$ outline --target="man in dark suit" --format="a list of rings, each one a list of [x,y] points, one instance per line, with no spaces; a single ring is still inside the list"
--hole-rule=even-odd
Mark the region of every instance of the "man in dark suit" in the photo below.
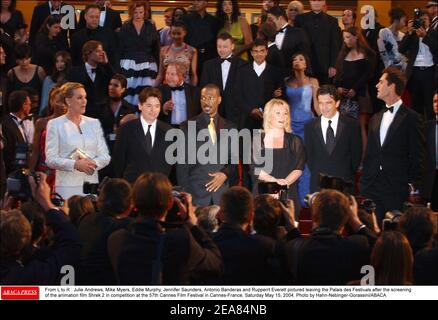
[[[159,119],[175,127],[179,127],[180,124],[196,116],[201,112],[200,101],[200,91],[198,87],[191,86],[190,84],[184,82],[185,68],[181,63],[171,63],[166,67],[165,80],[165,84],[161,85],[159,88],[162,94],[164,103],[163,106],[163,112],[160,114]]]
[[[120,230],[112,234],[108,241],[108,247],[109,257],[119,285],[189,285],[195,281],[201,282],[205,279],[218,277],[222,274],[223,264],[218,248],[205,232],[196,226],[197,220],[189,195],[183,194],[185,207],[180,200],[172,197],[172,185],[166,177],[158,173],[145,173],[137,179],[132,192],[133,203],[138,213],[138,220],[128,229]],[[187,216],[187,220],[178,228],[169,226],[164,222],[168,213],[174,204],[178,206],[182,215]]]
[[[336,74],[335,66],[341,45],[341,31],[337,19],[327,14],[323,11],[326,4],[326,0],[310,0],[311,11],[297,16],[295,22],[295,26],[298,27],[303,28],[306,32],[311,45],[311,55],[312,69],[315,76],[319,81],[320,84],[328,84]]]
[[[220,130],[224,129],[229,130],[237,127],[227,120],[218,115],[218,109],[221,102],[220,89],[215,85],[211,84],[204,87],[201,91],[201,107],[203,112],[194,118],[182,124],[181,127],[184,133],[185,142],[184,159],[183,163],[178,162],[177,169],[177,176],[178,184],[187,192],[192,194],[194,205],[207,206],[213,204],[219,204],[221,195],[224,193],[228,186],[227,180],[234,174],[235,167],[232,163],[237,164],[238,157],[233,155],[230,146],[230,139],[221,139]],[[209,137],[208,141],[198,141],[198,135],[205,140],[205,136]],[[197,158],[200,156],[205,156],[204,159]],[[203,152],[198,152],[202,146]],[[227,142],[227,148],[224,147]]]
[[[369,252],[377,238],[375,234],[361,223],[358,217],[357,204],[353,197],[349,198],[338,191],[327,189],[317,195],[312,203],[312,216],[314,227],[309,238],[299,238],[287,243],[285,249],[287,265],[293,285],[345,285],[351,281],[362,279],[361,268],[369,263]],[[342,236],[342,232],[347,222],[354,234],[347,237]]]
[[[219,108],[220,115],[229,121],[237,124],[240,118],[241,108],[238,104],[238,95],[240,95],[241,89],[241,83],[237,82],[238,75],[241,71],[246,62],[237,57],[233,56],[234,44],[234,40],[229,33],[224,33],[219,35],[217,41],[217,50],[220,56],[206,62],[204,66],[200,84],[202,87],[208,84],[214,84],[220,88],[220,95],[222,99],[222,102]]]
[[[374,200],[377,206],[376,211],[378,219],[382,220],[386,212],[390,210],[402,210],[403,202],[407,201],[410,190],[415,191],[421,187],[422,173],[422,168],[425,150],[425,144],[420,115],[403,105],[401,97],[406,85],[406,79],[403,73],[395,67],[386,68],[377,86],[378,98],[385,102],[386,108],[372,117],[369,126],[368,142],[363,163],[363,174],[360,181],[361,192],[363,196]]]
[[[187,27],[187,36],[185,40],[187,44],[197,49],[198,53],[198,79],[200,78],[203,72],[203,67],[205,62],[214,58],[217,57],[216,42],[216,37],[220,28],[218,19],[214,16],[208,13],[207,10],[208,1],[204,0],[193,1],[193,11],[184,16],[183,17],[183,21]]]
[[[331,85],[323,85],[318,92],[318,99],[319,107],[322,115],[306,124],[304,137],[306,149],[306,157],[308,166],[311,173],[310,190],[312,193],[320,190],[319,179],[321,174],[341,178],[346,181],[351,182],[354,186],[355,175],[360,164],[362,153],[362,147],[360,127],[357,121],[348,117],[340,115],[338,111],[340,101],[340,97],[335,87]],[[355,190],[349,190],[351,194]]]
[[[29,45],[33,46],[35,38],[46,18],[50,15],[61,15],[61,8],[67,5],[69,5],[59,0],[50,0],[36,6],[33,11],[30,28],[29,37]],[[63,43],[67,42],[68,34],[72,30],[62,30],[61,35],[63,38]],[[76,20],[74,20],[75,25],[73,30],[76,29]]]
[[[3,150],[2,150],[6,176],[17,169],[16,156],[17,147],[18,145],[22,146],[23,150],[22,152],[26,152],[32,142],[34,130],[34,126],[32,121],[27,119],[31,109],[31,101],[27,92],[23,90],[18,90],[10,93],[8,104],[10,113],[4,116],[1,121],[1,125],[3,140]]]
[[[430,202],[431,202],[431,207],[433,211],[438,211],[438,124],[438,93],[436,90],[433,99],[433,110],[435,114],[435,119],[427,121],[425,124],[425,135],[427,150],[427,155],[425,164],[424,179],[423,178],[424,183],[422,193],[423,198]]]
[[[256,38],[262,39],[268,42],[268,54],[266,60],[267,63],[275,67],[282,72],[284,78],[287,72],[283,54],[281,52],[278,48],[275,42],[277,33],[277,29],[275,24],[269,21],[264,23],[259,27]]]
[[[110,8],[105,5],[106,0],[95,0],[95,4],[99,6],[100,10],[99,26],[116,32],[121,28],[122,24],[120,13]],[[86,25],[86,23],[84,15],[85,11],[81,11],[78,25],[78,29],[83,29]]]
[[[159,172],[169,177],[172,167],[166,160],[166,150],[170,143],[165,138],[167,131],[173,127],[157,119],[161,109],[162,94],[157,88],[144,88],[139,95],[139,109],[141,114],[139,119],[130,121],[120,128],[117,136],[112,159],[112,164],[114,168],[115,177],[126,179],[129,183],[134,183],[139,176],[145,172]]]
[[[430,20],[426,12],[422,12],[420,17],[423,21],[423,25],[414,29],[414,20],[408,21],[408,32],[399,45],[399,52],[408,57],[408,64],[406,70],[406,74],[408,81],[408,88],[412,98],[413,109],[427,120],[435,118],[432,106],[433,95],[437,84],[435,80],[436,65],[438,64],[438,32],[430,28]]]
[[[67,75],[67,81],[82,83],[84,85],[87,95],[87,106],[85,115],[92,117],[98,118],[102,111],[98,109],[98,106],[104,104],[108,98],[108,85],[114,73],[112,68],[108,62],[108,58],[101,43],[93,40],[86,42],[82,49],[83,62],[80,66],[72,67]]]
[[[281,271],[275,255],[276,249],[276,241],[263,235],[251,234],[251,227],[254,217],[254,203],[252,195],[247,189],[240,187],[232,187],[225,192],[222,196],[221,203],[221,208],[224,220],[218,231],[214,236],[214,240],[220,250],[224,263],[224,275],[217,280],[217,284],[224,285],[271,285],[279,282],[281,275]]]
[[[239,73],[239,83],[242,83],[242,92],[240,96],[243,107],[239,124],[239,128],[258,129],[262,128],[263,112],[265,104],[274,97],[274,92],[282,87],[283,83],[282,72],[275,67],[269,64],[266,60],[268,53],[268,46],[266,41],[260,39],[256,39],[251,50],[251,54],[254,60],[253,63],[249,63],[242,68],[242,72]]]
[[[299,51],[309,56],[310,52],[310,45],[306,34],[303,29],[290,26],[288,23],[288,19],[285,10],[278,6],[272,8],[268,13],[268,20],[274,23],[277,29],[277,32],[275,42],[277,47],[280,51],[282,53],[286,69],[286,75],[290,75],[292,71],[291,64],[292,56]]]
[[[84,27],[73,34],[71,38],[71,48],[72,62],[73,66],[79,66],[82,62],[82,49],[84,44],[89,41],[93,40],[101,42],[104,49],[108,56],[109,61],[115,71],[119,69],[119,59],[117,47],[117,38],[113,30],[99,26],[99,18],[101,13],[99,5],[87,5],[84,11],[84,18],[86,23]]]

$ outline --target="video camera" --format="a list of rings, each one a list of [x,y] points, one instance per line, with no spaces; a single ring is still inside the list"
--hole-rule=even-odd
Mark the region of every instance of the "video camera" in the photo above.
[[[28,155],[29,149],[26,143],[17,143],[15,150],[14,167],[17,169],[9,174],[6,181],[7,187],[7,193],[14,198],[21,201],[26,201],[32,199],[32,194],[30,186],[28,179],[31,174],[37,182],[37,178],[35,174],[30,172],[28,168]]]
[[[414,29],[418,29],[425,26],[425,22],[423,18],[422,19],[423,14],[421,10],[419,8],[415,8],[414,11],[414,18],[413,27]]]

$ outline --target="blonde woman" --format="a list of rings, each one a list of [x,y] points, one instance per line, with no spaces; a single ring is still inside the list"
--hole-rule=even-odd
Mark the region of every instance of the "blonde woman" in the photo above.
[[[84,195],[83,188],[85,183],[98,184],[98,171],[108,165],[110,161],[109,152],[104,138],[102,129],[99,120],[84,116],[87,103],[86,94],[83,84],[70,82],[65,84],[61,87],[64,101],[67,107],[67,113],[57,118],[50,120],[47,125],[46,146],[46,163],[48,167],[56,170],[55,187],[55,191],[65,199],[67,199],[74,195]]]
[[[294,26],[294,24],[296,16],[297,16],[304,13],[304,5],[301,3],[303,2],[297,1],[296,0],[290,2],[287,8],[287,11],[288,21],[291,26]]]
[[[300,202],[298,201],[297,182],[302,174],[305,163],[305,154],[302,141],[300,137],[292,134],[290,111],[288,103],[280,99],[273,99],[265,105],[263,117],[263,130],[260,136],[256,136],[253,143],[253,149],[254,167],[253,172],[255,180],[255,191],[258,191],[258,183],[263,182],[271,182],[279,185],[288,187],[288,198],[294,201],[295,211],[295,216],[298,217],[300,209]],[[266,157],[263,162],[258,156]]]

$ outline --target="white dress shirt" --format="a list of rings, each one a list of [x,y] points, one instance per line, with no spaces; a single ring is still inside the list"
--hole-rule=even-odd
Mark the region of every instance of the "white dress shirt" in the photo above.
[[[25,142],[30,146],[32,144],[34,135],[34,130],[35,130],[33,121],[28,119],[22,121],[22,120],[18,118],[15,114],[11,113],[10,114],[11,116],[21,133]]]
[[[157,125],[157,120],[155,120],[151,125],[152,125],[150,128],[150,132],[151,136],[152,146],[154,145],[155,136]],[[148,129],[148,127],[150,124],[147,123],[141,115],[140,114],[140,118],[144,133],[145,137],[146,136]]]
[[[225,61],[221,63],[222,78],[223,90],[225,90],[226,86],[226,84],[228,77],[231,65],[231,62]],[[232,55],[229,55],[227,58],[227,59],[232,57]]]
[[[174,104],[174,107],[171,114],[171,124],[174,125],[178,125],[187,120],[187,105],[185,91],[183,90],[172,90],[171,92],[172,100]],[[183,86],[183,84],[180,85]]]
[[[334,136],[336,137],[337,132],[337,128],[339,120],[339,112],[335,112],[337,113],[330,119],[327,118],[323,116],[321,116],[321,127],[324,141],[326,144],[326,136],[327,130],[329,123],[328,121],[330,120],[332,121],[331,126],[334,132]]]
[[[414,67],[430,67],[434,65],[433,55],[432,54],[430,50],[429,46],[423,43],[423,38],[419,38],[419,50],[414,63]]]
[[[283,25],[281,29],[285,29],[282,31],[277,33],[275,41],[276,44],[278,49],[281,50],[283,45],[284,40],[286,33],[286,29],[283,28],[285,28],[289,25],[286,23],[287,24]]]
[[[105,11],[101,11],[100,13],[99,24],[100,27],[104,27],[105,20],[106,16],[106,12],[107,8],[105,6]]]
[[[388,111],[384,113],[381,121],[380,128],[380,139],[381,145],[383,145],[386,138],[387,133],[392,123],[397,112],[402,104],[402,100],[399,100],[399,101],[392,105],[394,109],[392,113]],[[386,106],[386,108],[392,107],[390,106]]]
[[[49,4],[50,14],[53,15],[60,15],[60,9],[58,10],[53,9],[53,7],[51,1],[49,1],[48,4]],[[62,4],[63,3],[61,3],[60,8]]]
[[[96,74],[95,72],[92,72],[92,69],[97,69],[95,68],[94,68],[89,64],[86,61],[85,65],[86,69],[88,75],[92,81],[93,82],[95,82]]]
[[[265,62],[267,61],[264,62],[260,65],[258,65],[254,60],[253,64],[253,68],[256,73],[258,76],[259,77],[260,77],[262,73],[263,73],[266,68],[267,63]]]
[[[46,146],[45,150],[46,156],[46,164],[51,168],[56,170],[55,190],[66,200],[73,195],[82,195],[83,185],[86,181],[94,184],[98,183],[98,171],[108,165],[110,161],[110,157],[101,126],[100,121],[96,119],[83,116],[79,125],[80,129],[64,115],[57,118],[50,120],[47,125]],[[96,162],[97,168],[92,175],[88,175],[75,169],[75,160],[70,158],[71,154],[79,149],[87,154],[90,158]]]

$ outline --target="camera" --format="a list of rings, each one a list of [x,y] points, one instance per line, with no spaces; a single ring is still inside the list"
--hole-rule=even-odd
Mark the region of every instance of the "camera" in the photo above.
[[[425,23],[423,17],[422,19],[423,14],[421,10],[419,8],[415,8],[414,11],[414,18],[413,27],[414,29],[418,29],[425,26],[424,25]]]
[[[376,203],[371,199],[363,199],[360,203],[359,208],[365,210],[368,214],[372,214],[376,209]]]
[[[288,198],[288,186],[284,185],[281,185],[275,182],[260,182],[258,185],[258,193],[261,194],[274,194],[278,195],[278,199],[286,206],[287,206]]]
[[[187,221],[188,219],[188,214],[180,211],[180,209],[176,201],[174,201],[172,208],[169,210],[166,216],[166,223],[175,224],[181,224]],[[172,192],[172,196],[175,200],[179,200],[180,201],[187,207],[186,199],[185,198],[181,193],[182,188],[177,186],[174,186]]]
[[[15,153],[14,164],[17,169],[9,174],[6,181],[8,195],[9,195],[18,200],[22,201],[26,201],[32,199],[32,194],[28,179],[29,175],[31,175],[27,167],[28,153],[29,149],[26,143],[16,143]],[[34,177],[36,182],[38,182],[36,176],[33,172],[32,174]]]

